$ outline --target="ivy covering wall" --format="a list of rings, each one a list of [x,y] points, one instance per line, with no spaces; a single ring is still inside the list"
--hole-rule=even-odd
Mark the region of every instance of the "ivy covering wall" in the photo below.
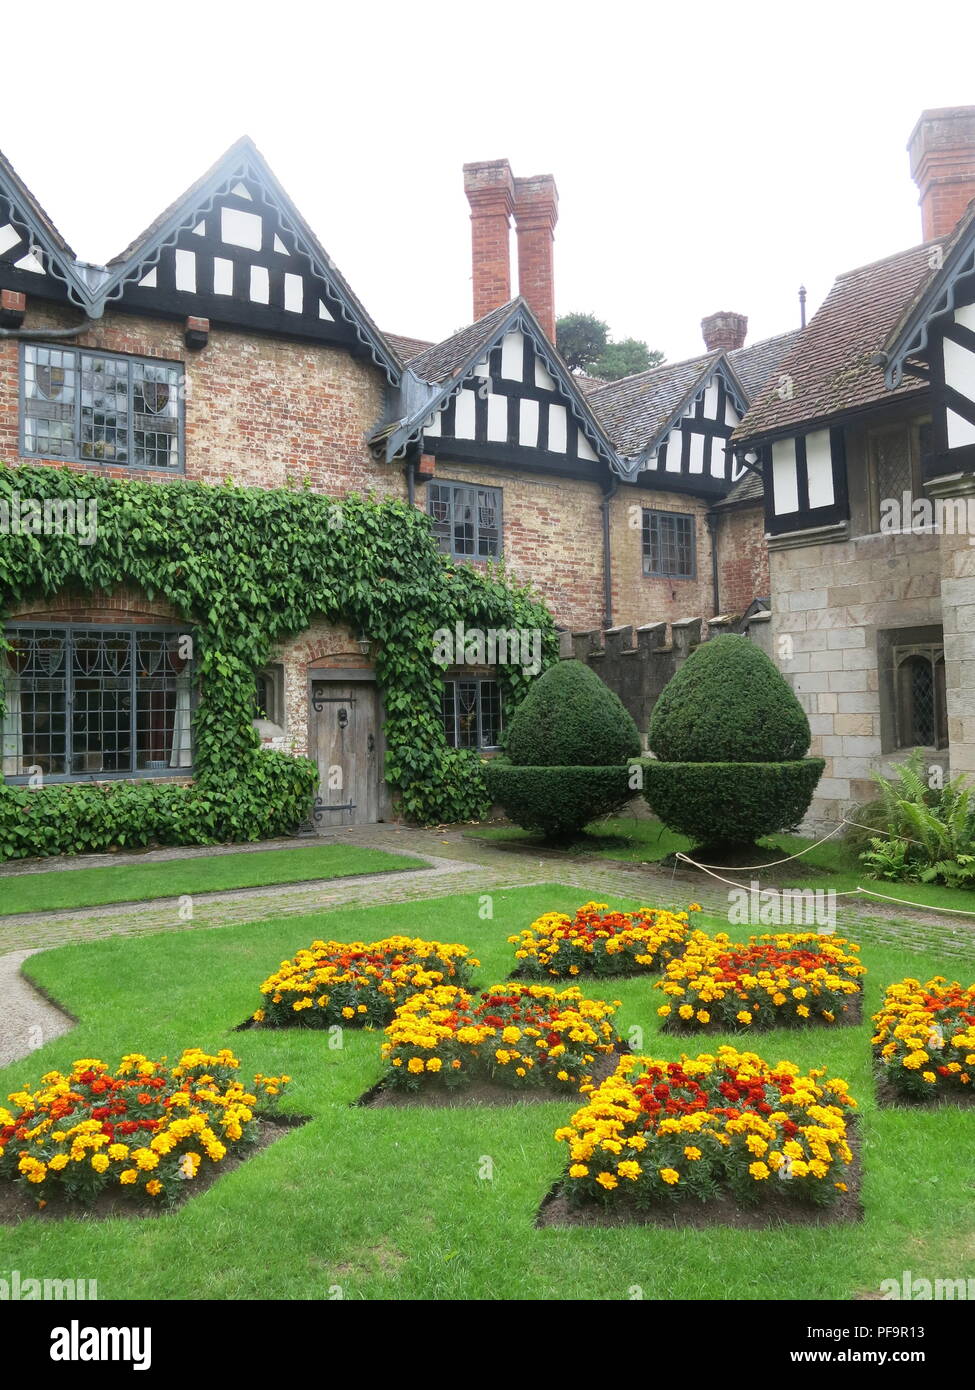
[[[532,593],[509,580],[501,566],[484,571],[451,562],[438,551],[424,514],[404,501],[351,496],[337,501],[299,488],[273,490],[175,480],[159,483],[119,481],[64,468],[0,465],[0,501],[61,499],[97,503],[97,534],[90,546],[73,536],[5,535],[0,539],[0,621],[19,600],[134,586],[173,605],[192,634],[199,699],[194,719],[193,785],[144,782],[50,784],[36,789],[0,784],[0,858],[103,850],[115,845],[208,843],[262,838],[286,832],[307,815],[316,790],[317,770],[309,760],[263,749],[252,724],[255,673],[267,663],[272,644],[299,635],[316,618],[361,628],[373,643],[374,663],[386,710],[386,773],[404,817],[424,823],[477,818],[486,813],[487,799],[479,754],[447,747],[440,712],[443,670],[434,663],[434,635],[439,628],[536,629],[543,633],[544,665],[557,656],[557,639],[549,612]],[[521,666],[498,667],[506,710],[521,700],[531,679]]]

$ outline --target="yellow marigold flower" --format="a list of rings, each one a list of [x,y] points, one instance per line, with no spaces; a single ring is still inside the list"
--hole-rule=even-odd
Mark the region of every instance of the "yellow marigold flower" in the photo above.
[[[69,1159],[66,1154],[60,1153],[53,1156],[48,1163],[48,1167],[55,1172],[61,1171],[67,1166]],[[94,1165],[94,1156],[92,1161]]]
[[[110,1161],[106,1153],[97,1153],[92,1156],[90,1162],[92,1168],[100,1174],[106,1172],[110,1165]]]
[[[426,1070],[435,1073],[440,1071],[442,1067],[442,1060],[438,1057],[432,1057],[427,1059],[426,1064]]]
[[[750,1164],[748,1171],[755,1181],[759,1181],[767,1179],[770,1175],[770,1170],[765,1162],[757,1161]]]
[[[620,1162],[617,1166],[618,1175],[634,1182],[640,1175],[642,1170],[639,1164],[631,1159]]]
[[[695,1016],[702,1025],[705,1025],[709,1023],[711,1019],[711,1014],[707,1011],[702,1009],[697,1011]]]
[[[736,1017],[738,1021],[746,1025],[752,1022],[753,1014],[747,1010],[743,1009],[737,1012]]]
[[[685,1146],[683,1152],[685,1157],[691,1161],[698,1161],[702,1156],[702,1151],[695,1146]]]
[[[146,1190],[149,1195],[156,1196],[163,1192],[163,1184],[157,1179],[152,1179],[146,1183]]]
[[[584,1164],[578,1163],[570,1165],[569,1172],[570,1177],[577,1178],[581,1178],[587,1176],[589,1171],[588,1167]]]
[[[133,1168],[129,1168],[122,1171],[119,1175],[119,1180],[122,1185],[132,1185],[137,1181],[138,1171]]]
[[[610,1191],[618,1186],[618,1180],[613,1174],[603,1171],[597,1175],[596,1181],[606,1190]]]
[[[671,1168],[663,1168],[659,1170],[659,1175],[663,1182],[669,1185],[674,1185],[680,1182],[680,1175],[678,1171]]]
[[[425,1063],[423,1059],[419,1057],[411,1057],[407,1065],[408,1071],[413,1074],[418,1074],[423,1072],[425,1068]]]

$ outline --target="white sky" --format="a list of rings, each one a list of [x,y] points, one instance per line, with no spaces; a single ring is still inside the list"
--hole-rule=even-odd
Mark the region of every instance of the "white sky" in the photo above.
[[[640,336],[675,360],[702,351],[699,319],[720,308],[748,314],[750,342],[798,323],[797,287],[806,283],[811,313],[837,273],[920,241],[920,217],[904,145],[922,107],[975,103],[975,6],[952,0],[921,8],[894,0],[793,4],[699,0],[671,8],[639,3],[514,0],[313,5],[178,0],[106,11],[50,0],[41,11],[22,8],[4,16],[2,147],[81,258],[104,263],[243,133],[250,133],[373,317],[388,331],[440,339],[471,319],[469,219],[460,170],[464,161],[508,157],[517,176],[553,172],[561,195],[556,245],[556,312],[587,311],[607,320],[615,337]]]

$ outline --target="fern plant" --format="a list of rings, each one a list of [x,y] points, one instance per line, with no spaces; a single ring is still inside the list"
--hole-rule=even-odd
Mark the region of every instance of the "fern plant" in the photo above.
[[[975,789],[965,785],[961,776],[938,788],[930,787],[923,773],[923,752],[917,748],[889,779],[876,772],[873,776],[880,794],[873,810],[881,818],[884,835],[870,838],[869,847],[859,855],[862,866],[876,878],[966,887],[975,886]]]

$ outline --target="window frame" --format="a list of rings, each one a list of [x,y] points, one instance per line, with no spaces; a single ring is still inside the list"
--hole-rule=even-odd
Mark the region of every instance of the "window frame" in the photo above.
[[[678,580],[695,580],[697,576],[697,514],[650,507],[641,507],[641,563],[643,576],[648,578]],[[648,522],[651,517],[666,518],[670,520],[679,519],[687,523],[690,536],[690,573],[674,573],[663,569],[657,570],[648,568],[651,557],[648,550],[647,536]]]
[[[918,642],[892,646],[893,702],[896,752],[922,747],[936,752],[945,752],[949,747],[946,707],[942,713],[942,699],[946,700],[944,639],[940,642]],[[909,702],[903,686],[902,675],[910,663],[918,659],[925,661],[930,665],[932,682],[932,722],[934,741],[930,744],[919,744],[913,739],[904,740],[905,724],[913,724]]]
[[[488,752],[500,751],[501,743],[484,743],[482,687],[490,684],[497,688],[498,704],[498,736],[502,737],[504,729],[502,685],[496,676],[452,674],[445,677],[443,684],[442,706],[447,697],[448,688],[453,686],[453,700],[454,724],[453,743],[444,720],[444,730],[448,746],[461,751]],[[466,746],[457,742],[460,720],[458,705],[458,687],[460,683],[473,684],[477,687],[476,705],[477,711],[477,746]]]
[[[164,367],[176,370],[181,380],[185,382],[186,370],[184,360],[119,353],[41,340],[21,341],[19,359],[19,457],[33,462],[54,460],[98,468],[117,468],[134,472],[159,473],[169,477],[185,474],[185,392],[180,386],[177,390],[176,411],[176,464],[171,467],[86,457],[82,455],[81,424],[81,360],[83,355],[127,363],[127,451],[130,461],[134,454],[133,365]],[[74,354],[76,361],[75,371],[77,379],[74,407],[75,442],[73,452],[58,455],[33,451],[27,448],[27,350],[39,348]]]
[[[872,426],[865,431],[865,445],[870,534],[879,534],[881,527],[880,508],[881,498],[878,480],[878,462],[875,452],[876,442],[882,437],[904,432],[908,439],[912,500],[924,499],[924,457],[921,445],[921,434],[924,427],[931,429],[932,419],[930,415],[903,418]]]
[[[64,760],[67,766],[76,755],[73,747],[74,737],[71,717],[73,709],[72,660],[73,646],[70,635],[76,632],[102,632],[115,635],[160,634],[193,637],[191,626],[175,627],[170,624],[117,624],[74,622],[41,622],[19,623],[15,621],[3,624],[2,633],[7,642],[19,633],[27,634],[39,631],[64,633],[69,635],[65,651],[65,747]],[[181,767],[149,768],[84,772],[43,773],[44,785],[88,782],[129,781],[144,779],[185,778],[194,776],[196,747],[192,735],[199,694],[193,658],[189,658],[190,724],[190,764]],[[5,775],[0,765],[0,785],[22,786],[30,783],[32,773]],[[137,668],[133,660],[130,691],[132,701],[131,726],[133,733],[137,733],[136,724]],[[137,762],[138,750],[133,741],[131,762]],[[4,677],[0,672],[0,687]]]
[[[502,559],[504,552],[503,502],[503,487],[436,477],[427,484],[426,513],[433,524],[431,507],[433,496],[430,488],[441,487],[452,489],[451,498],[450,540],[449,549],[442,549],[439,537],[431,531],[442,553],[457,561],[482,563]],[[495,553],[488,555],[478,554],[476,547],[474,553],[459,552],[455,549],[454,494],[460,489],[486,492],[493,494],[496,500],[498,547]],[[478,541],[479,522],[475,530],[475,547]]]

